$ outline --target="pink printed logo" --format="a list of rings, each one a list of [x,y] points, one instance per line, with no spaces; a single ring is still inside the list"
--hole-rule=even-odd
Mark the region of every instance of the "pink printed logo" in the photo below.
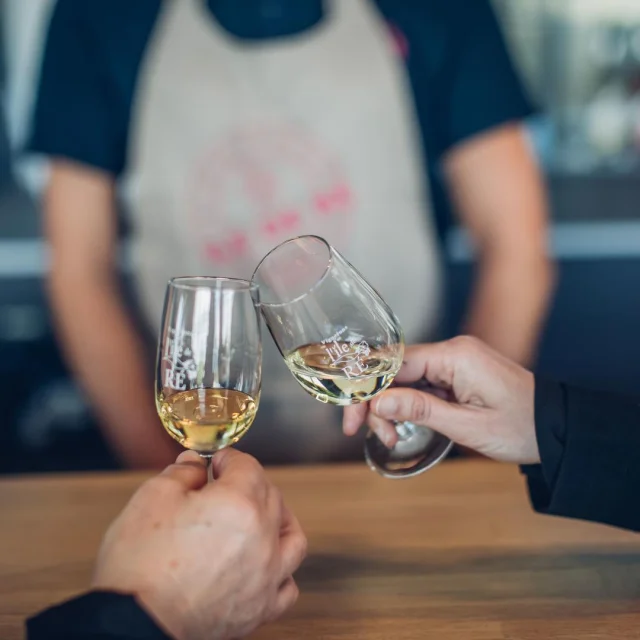
[[[354,195],[340,161],[326,148],[305,130],[283,125],[253,125],[233,133],[215,144],[199,160],[189,190],[187,208],[190,228],[196,240],[202,261],[213,268],[224,268],[225,274],[247,277],[263,255],[275,245],[293,236],[308,233],[321,235],[339,247],[349,241],[352,234]]]
[[[206,257],[212,263],[224,264],[232,261],[237,258],[241,258],[247,254],[248,246],[248,235],[243,232],[237,231],[230,233],[222,242],[209,242],[204,245],[204,249]]]
[[[341,212],[347,211],[351,205],[351,192],[347,184],[337,184],[333,189],[327,192],[318,194],[315,198],[315,207],[318,214],[325,215],[330,215]]]
[[[276,237],[285,232],[290,234],[295,232],[295,230],[301,225],[301,211],[291,210],[277,213],[271,218],[263,224],[263,230],[264,234],[270,237]]]

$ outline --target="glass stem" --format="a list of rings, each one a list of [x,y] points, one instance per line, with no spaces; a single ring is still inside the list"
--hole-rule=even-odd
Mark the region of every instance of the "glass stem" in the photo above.
[[[394,426],[397,434],[401,441],[407,440],[414,435],[415,431],[415,427],[412,423],[406,422],[395,422]]]
[[[204,459],[206,468],[207,476],[207,483],[211,483],[214,481],[213,472],[212,461],[213,455],[206,455],[200,454],[203,459]]]

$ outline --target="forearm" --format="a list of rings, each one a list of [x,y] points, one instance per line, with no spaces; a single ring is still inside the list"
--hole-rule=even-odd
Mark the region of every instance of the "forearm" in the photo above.
[[[125,310],[113,279],[106,278],[94,283],[54,272],[50,280],[50,297],[56,318],[58,331],[67,360],[94,406],[101,421],[106,439],[111,447],[126,465],[138,468],[160,468],[176,457],[172,443],[162,429],[153,404],[153,384],[146,365],[143,346]]]
[[[525,366],[531,365],[535,357],[540,333],[546,317],[555,279],[555,271],[551,262],[538,253],[529,257],[506,252],[504,255],[483,255],[479,262],[475,285],[466,320],[465,331],[481,339],[506,356]]]

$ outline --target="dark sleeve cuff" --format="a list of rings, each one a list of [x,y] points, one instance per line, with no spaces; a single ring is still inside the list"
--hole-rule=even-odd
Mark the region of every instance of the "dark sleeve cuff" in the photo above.
[[[640,489],[640,466],[637,461],[640,448],[640,403],[609,394],[589,392],[563,385],[536,380],[536,429],[542,465],[524,468],[534,508],[541,513],[598,522],[632,530],[640,531],[640,511],[637,507],[637,496]]]
[[[527,475],[530,496],[533,508],[538,512],[546,513],[550,506],[552,495],[560,468],[564,452],[566,429],[564,387],[560,384],[540,378],[536,378],[534,408],[536,435],[541,460],[541,464],[524,466],[522,471]]]
[[[170,640],[170,636],[165,633],[137,602],[133,596],[107,592],[93,592],[51,608],[27,621],[27,640],[34,640],[166,640]]]

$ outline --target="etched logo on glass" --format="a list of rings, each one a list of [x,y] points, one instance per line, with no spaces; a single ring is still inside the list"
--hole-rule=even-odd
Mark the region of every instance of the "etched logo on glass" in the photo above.
[[[191,343],[193,335],[192,332],[170,328],[168,331],[169,336],[165,342],[165,348],[163,356],[163,361],[165,364],[163,387],[179,391],[183,391],[187,390],[187,384],[193,386],[197,379],[198,375],[198,368],[194,359]]]
[[[348,330],[345,326],[331,337],[321,342],[330,360],[331,366],[343,371],[348,379],[360,377],[366,373],[368,367],[366,360],[371,353],[371,349],[368,343],[360,337],[349,336],[348,338],[342,338]]]

